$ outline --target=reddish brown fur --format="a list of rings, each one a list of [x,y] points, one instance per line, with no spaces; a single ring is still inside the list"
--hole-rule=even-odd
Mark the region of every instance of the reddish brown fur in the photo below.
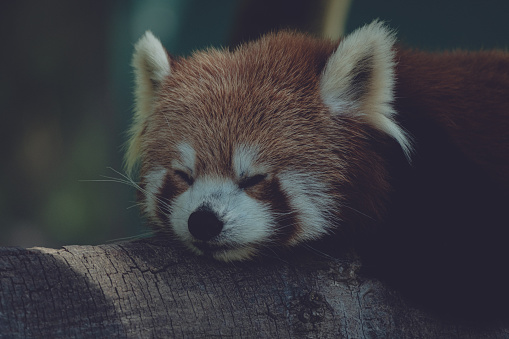
[[[331,187],[329,194],[337,199],[338,205],[337,218],[347,224],[362,224],[360,220],[372,222],[355,210],[377,219],[383,214],[388,187],[384,160],[370,147],[374,135],[381,135],[353,118],[332,118],[319,95],[319,78],[326,61],[337,45],[327,41],[321,41],[299,34],[284,32],[266,36],[259,40],[240,47],[233,52],[212,50],[197,53],[188,59],[172,60],[172,75],[161,86],[156,113],[149,118],[142,148],[142,175],[156,164],[170,168],[170,161],[176,157],[174,143],[189,141],[197,152],[196,177],[205,172],[234,177],[230,161],[235,147],[240,144],[260,145],[260,162],[274,167],[276,175],[281,170],[292,168],[319,175],[318,179]],[[258,198],[264,186],[260,185],[256,190],[249,193]]]
[[[487,170],[500,181],[509,187],[509,54],[501,51],[471,52],[461,51],[443,53],[428,53],[416,51],[400,50],[398,53],[397,76],[396,109],[404,119],[405,115],[411,114],[418,118],[430,119],[447,133],[451,139],[468,157]]]

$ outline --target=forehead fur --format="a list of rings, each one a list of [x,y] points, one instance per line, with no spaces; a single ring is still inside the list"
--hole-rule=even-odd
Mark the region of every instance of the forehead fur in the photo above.
[[[254,42],[241,46],[233,51],[212,49],[204,52],[197,52],[189,58],[176,60],[172,69],[172,74],[163,84],[148,133],[154,141],[167,140],[171,143],[187,142],[193,146],[197,153],[197,170],[201,166],[214,166],[218,168],[232,168],[231,159],[238,145],[268,145],[260,149],[260,158],[271,158],[266,152],[280,152],[282,148],[286,148],[285,154],[289,154],[289,147],[298,146],[300,152],[305,152],[307,147],[318,147],[321,141],[309,139],[316,137],[324,119],[329,119],[319,95],[319,78],[329,56],[335,47],[333,43],[316,40],[290,31],[268,35]],[[161,137],[169,132],[172,137]],[[278,157],[281,162],[281,152]]]

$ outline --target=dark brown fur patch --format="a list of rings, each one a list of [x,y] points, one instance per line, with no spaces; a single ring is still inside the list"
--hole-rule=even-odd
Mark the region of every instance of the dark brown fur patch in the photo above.
[[[160,221],[164,223],[168,223],[169,212],[170,214],[169,206],[171,206],[173,200],[177,194],[176,184],[171,175],[167,174],[165,177],[163,184],[158,194],[156,195],[157,199],[157,209],[156,214]]]
[[[372,77],[374,64],[373,63],[373,58],[372,54],[368,54],[359,60],[351,72],[352,75],[351,84],[350,86],[356,90],[351,92],[353,96],[350,99],[353,101],[359,101],[363,97],[364,97],[370,93],[368,93],[369,89],[370,81]]]
[[[286,193],[282,189],[278,179],[273,178],[265,183],[261,184],[260,187],[252,192],[248,192],[251,196],[260,201],[268,204],[272,213],[276,220],[277,227],[274,231],[274,234],[269,241],[281,244],[286,244],[291,238],[297,234],[300,227],[298,220],[298,211],[293,210],[290,205],[289,198]]]

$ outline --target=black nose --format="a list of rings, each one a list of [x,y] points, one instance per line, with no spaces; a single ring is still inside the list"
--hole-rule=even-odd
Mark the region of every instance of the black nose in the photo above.
[[[188,228],[191,234],[196,238],[200,240],[206,241],[211,239],[216,236],[220,233],[223,227],[223,222],[219,220],[215,213],[208,209],[200,209],[190,214],[188,221]]]

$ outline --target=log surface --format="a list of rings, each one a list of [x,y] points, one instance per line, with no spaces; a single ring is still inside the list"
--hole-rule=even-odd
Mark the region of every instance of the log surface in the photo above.
[[[360,263],[355,260],[326,259],[310,255],[245,263],[226,264],[194,256],[148,239],[140,241],[96,246],[66,246],[61,249],[33,248],[0,248],[0,337],[17,338],[47,337],[56,338],[92,337],[97,338],[169,337],[318,338],[500,338],[509,337],[508,321],[485,326],[477,326],[445,320],[411,305],[394,290],[377,280],[363,277],[359,274]]]

